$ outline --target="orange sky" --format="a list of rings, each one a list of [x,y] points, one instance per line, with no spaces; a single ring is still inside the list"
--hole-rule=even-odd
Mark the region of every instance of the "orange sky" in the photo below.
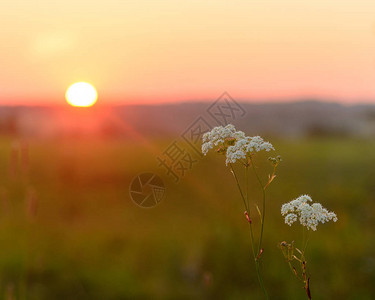
[[[258,100],[267,99],[282,100],[301,97],[314,97],[352,103],[361,102],[375,102],[375,0],[369,0],[265,0],[261,1],[243,0],[234,1],[210,0],[136,0],[132,1],[120,0],[66,0],[62,1],[12,0],[2,0],[0,6],[0,104],[65,103],[64,95],[67,87],[77,81],[88,81],[97,87],[100,102],[143,103],[207,99],[212,100],[226,90],[236,99],[245,98]]]

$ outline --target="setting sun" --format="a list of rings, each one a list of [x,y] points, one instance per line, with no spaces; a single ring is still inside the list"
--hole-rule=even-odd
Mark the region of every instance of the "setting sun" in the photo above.
[[[91,106],[95,104],[97,100],[97,92],[95,88],[95,87],[88,83],[84,82],[78,82],[73,84],[67,89],[66,94],[66,99],[69,104],[73,106],[80,107],[87,107]]]

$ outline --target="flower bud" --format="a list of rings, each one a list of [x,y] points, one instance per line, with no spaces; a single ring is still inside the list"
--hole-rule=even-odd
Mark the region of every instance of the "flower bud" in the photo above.
[[[248,214],[246,210],[244,213],[244,214],[247,220],[250,224],[252,223],[251,219]]]

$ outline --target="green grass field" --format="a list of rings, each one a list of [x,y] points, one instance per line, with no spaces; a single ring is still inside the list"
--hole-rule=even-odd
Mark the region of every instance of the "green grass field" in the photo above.
[[[249,233],[238,191],[222,157],[211,155],[201,160],[178,184],[174,184],[157,165],[156,157],[171,141],[150,141],[154,148],[150,150],[133,141],[99,140],[28,141],[28,159],[17,156],[17,151],[12,150],[13,139],[3,137],[0,142],[0,299],[46,299],[262,299],[250,251]],[[268,190],[264,251],[262,268],[271,299],[306,299],[302,285],[292,275],[277,245],[283,240],[301,242],[301,229],[297,226],[290,227],[284,224],[280,212],[281,204],[306,193],[329,209],[337,213],[339,221],[321,225],[310,237],[308,259],[313,299],[373,299],[375,276],[375,142],[366,140],[332,139],[280,140],[272,142],[284,160],[277,171],[278,176]],[[150,209],[139,208],[130,200],[128,189],[133,177],[142,171],[155,171],[163,177],[167,186],[166,197],[157,207]],[[251,191],[254,202],[261,196],[252,177]],[[254,226],[259,226],[259,220],[253,215]]]

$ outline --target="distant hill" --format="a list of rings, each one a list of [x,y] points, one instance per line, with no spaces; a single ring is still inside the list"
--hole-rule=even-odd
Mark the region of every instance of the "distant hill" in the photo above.
[[[232,123],[250,134],[274,135],[292,137],[325,135],[330,136],[357,136],[369,138],[375,138],[375,105],[354,105],[348,106],[335,103],[312,101],[303,101],[299,102],[258,104],[250,103],[240,103],[232,117],[230,116],[232,112],[225,107],[225,102],[220,109],[220,103],[215,106],[208,102],[153,105],[98,106],[87,109],[80,109],[68,107],[0,107],[0,134],[27,136],[49,137],[95,135],[100,135],[112,137],[145,136],[172,136],[179,135],[187,129],[197,118],[211,126],[216,126],[221,122],[220,113],[215,116],[215,110],[227,116],[226,123]]]

